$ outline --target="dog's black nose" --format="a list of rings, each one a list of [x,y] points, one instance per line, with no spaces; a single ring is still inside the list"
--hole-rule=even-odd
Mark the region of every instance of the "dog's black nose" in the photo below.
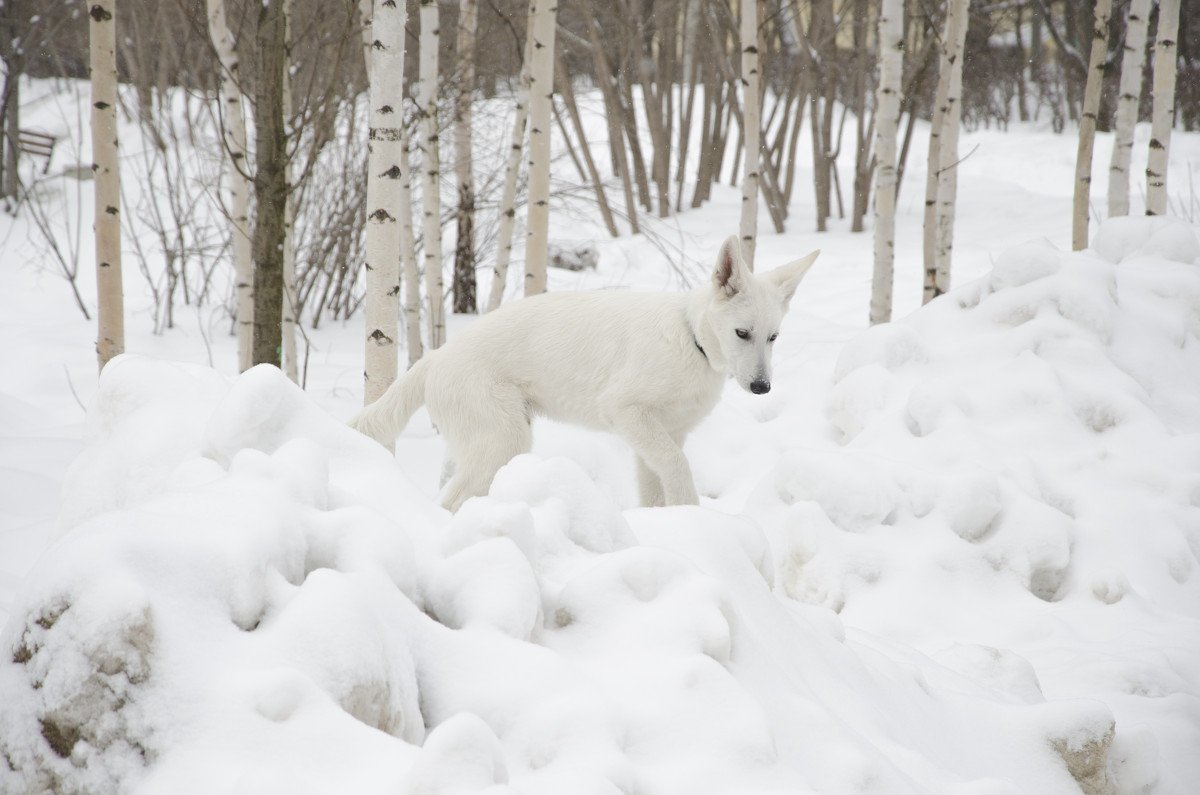
[[[764,380],[755,380],[750,385],[750,391],[755,394],[764,394],[770,391],[770,383]]]

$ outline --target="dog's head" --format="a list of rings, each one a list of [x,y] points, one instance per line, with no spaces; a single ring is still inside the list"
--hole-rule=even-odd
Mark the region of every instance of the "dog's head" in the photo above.
[[[712,276],[712,298],[709,309],[710,328],[715,335],[720,355],[730,375],[746,390],[756,394],[764,394],[771,389],[771,353],[784,315],[799,283],[819,255],[818,251],[761,275],[754,274],[742,260],[738,238],[731,236],[721,246]]]

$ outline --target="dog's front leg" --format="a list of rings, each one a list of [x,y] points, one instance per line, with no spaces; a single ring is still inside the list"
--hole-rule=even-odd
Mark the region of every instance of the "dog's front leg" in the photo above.
[[[614,430],[631,445],[638,457],[640,498],[645,506],[662,505],[698,504],[698,496],[689,465],[680,445],[651,411],[641,407],[629,407],[616,414],[613,419]],[[652,478],[656,483],[647,483]]]

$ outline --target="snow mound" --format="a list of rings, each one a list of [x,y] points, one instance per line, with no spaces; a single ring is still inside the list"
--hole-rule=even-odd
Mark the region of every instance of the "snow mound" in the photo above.
[[[828,382],[827,417],[835,440],[787,431],[807,426],[780,400],[769,417],[728,413],[734,434],[755,435],[770,467],[739,516],[696,507],[619,511],[571,460],[519,456],[499,473],[491,492],[450,517],[423,497],[384,450],[324,413],[274,368],[258,367],[229,384],[208,371],[124,356],[106,368],[89,419],[88,446],[69,472],[59,541],[26,582],[0,638],[0,789],[6,792],[727,793],[1097,793],[1184,792],[1200,773],[1193,752],[1200,739],[1200,455],[1200,268],[1179,261],[1191,251],[1181,229],[1132,226],[1098,235],[1097,251],[1069,255],[1035,243],[1002,256],[991,275],[941,298],[906,321],[872,329],[847,346]]]

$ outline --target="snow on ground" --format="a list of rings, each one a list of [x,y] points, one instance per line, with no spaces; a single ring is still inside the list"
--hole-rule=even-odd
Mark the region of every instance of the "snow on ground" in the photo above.
[[[965,135],[958,229],[955,291],[919,310],[919,164],[914,161],[901,203],[896,323],[865,330],[871,238],[846,232],[806,233],[812,208],[801,196],[792,208],[794,232],[760,237],[760,269],[822,247],[778,340],[774,391],[761,397],[730,389],[686,445],[703,499],[700,508],[634,509],[631,455],[616,439],[540,423],[534,451],[500,471],[491,493],[450,516],[435,506],[441,444],[422,414],[399,440],[395,458],[341,424],[361,398],[358,324],[318,331],[307,392],[265,367],[234,377],[232,340],[200,337],[201,323],[154,336],[136,280],[130,280],[129,350],[96,381],[91,327],[38,253],[27,219],[3,216],[0,373],[0,752],[0,792],[945,793],[959,795],[1193,792],[1200,770],[1200,229],[1180,219],[1118,218],[1095,228],[1089,251],[1068,253],[1073,140],[1030,128]],[[735,227],[739,193],[720,187],[712,204],[656,227],[658,237],[602,241],[596,272],[553,274],[552,287],[662,288],[702,279],[719,241]],[[1199,137],[1176,134],[1173,164],[1182,182],[1200,159]],[[575,220],[558,228],[562,240],[586,240],[594,229]]]

